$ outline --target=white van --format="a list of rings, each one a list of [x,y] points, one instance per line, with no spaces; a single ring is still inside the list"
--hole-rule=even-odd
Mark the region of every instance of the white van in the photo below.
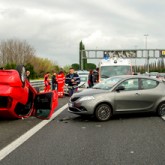
[[[119,58],[113,57],[115,58],[110,58],[101,60],[101,62],[99,64],[99,81],[103,81],[102,80],[113,76],[122,75],[131,75],[133,74],[132,69],[132,67],[130,59]]]

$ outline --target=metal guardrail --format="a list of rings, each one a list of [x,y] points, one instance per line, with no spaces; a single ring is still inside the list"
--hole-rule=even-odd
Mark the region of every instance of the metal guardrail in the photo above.
[[[44,86],[44,80],[30,80],[30,84],[35,88],[39,90],[37,91],[43,91],[44,89],[45,84]],[[87,88],[87,86],[85,86],[85,82],[81,83],[77,86],[80,88]],[[64,93],[67,94],[68,94],[68,87],[66,84],[64,88]]]
[[[44,80],[30,80],[30,83],[34,88],[38,88],[40,90],[38,91],[43,91],[44,89]]]

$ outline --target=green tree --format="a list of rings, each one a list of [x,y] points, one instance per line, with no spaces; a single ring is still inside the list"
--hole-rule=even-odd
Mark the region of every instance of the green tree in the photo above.
[[[79,70],[80,67],[79,64],[75,63],[73,65],[72,63],[72,68],[74,68],[74,70]]]
[[[87,64],[86,52],[83,50],[85,50],[85,46],[81,40],[79,47],[79,63],[81,68],[79,69],[83,69],[86,70]],[[83,57],[83,61],[82,59]]]
[[[96,65],[92,63],[87,63],[86,70],[91,70],[96,69]]]
[[[26,70],[30,71],[30,79],[34,79],[37,78],[37,74],[35,73],[33,65],[29,63],[28,62],[25,66]]]
[[[71,68],[71,65],[67,65],[63,67],[63,69],[65,73],[65,74],[69,73],[69,68]]]
[[[37,74],[39,78],[44,77],[45,73],[48,72],[53,72],[51,71],[55,69],[54,68],[55,64],[50,60],[46,58],[44,58],[33,56],[33,57],[29,59],[28,63],[30,63],[33,67],[34,65],[34,70]]]
[[[57,74],[60,70],[60,67],[58,65],[54,65],[54,69],[53,69]]]
[[[5,69],[16,69],[16,64],[14,63],[10,63],[9,65],[9,63],[5,65]]]

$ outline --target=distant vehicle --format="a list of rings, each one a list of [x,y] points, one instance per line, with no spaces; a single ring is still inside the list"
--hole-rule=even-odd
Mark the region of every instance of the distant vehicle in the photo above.
[[[89,71],[85,70],[79,70],[75,72],[80,76],[81,75],[88,75],[89,73]]]
[[[151,72],[150,71],[149,76],[153,78],[158,78],[159,74],[159,72]]]
[[[134,75],[126,75],[122,76],[115,76],[107,79],[102,82],[97,84],[92,88],[87,89],[82,91],[78,93],[73,94],[68,103],[68,107],[69,107],[68,111],[75,114],[82,115],[93,115],[100,121],[105,121],[111,118],[112,115],[119,114],[127,113],[150,112],[156,112],[160,116],[165,115],[165,94],[161,91],[164,91],[165,87],[165,83],[161,80],[152,78],[146,76]]]
[[[79,85],[79,88],[88,88],[88,75],[80,75],[79,78],[80,76],[80,81],[81,81]]]
[[[109,78],[113,76],[124,75],[132,75],[133,73],[132,68],[131,61],[128,59],[113,57],[114,58],[109,58],[101,60],[101,62],[99,64],[99,80],[102,81],[104,79]]]
[[[80,80],[79,88],[88,88],[88,79],[89,71],[85,70],[80,70],[78,71],[77,72],[78,76],[79,74]]]
[[[49,119],[57,106],[58,102],[58,96],[56,91],[54,91],[38,93],[36,89],[32,87],[28,80],[27,79],[25,73],[25,69],[23,65],[19,65],[15,71],[14,69],[8,70],[0,70],[0,117],[7,118],[15,118],[17,119],[22,118],[26,118],[30,116],[35,116],[42,119]]]
[[[159,73],[157,77],[162,80],[165,80],[165,73]]]

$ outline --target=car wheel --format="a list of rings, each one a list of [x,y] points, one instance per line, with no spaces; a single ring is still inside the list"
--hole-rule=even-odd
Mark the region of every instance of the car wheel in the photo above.
[[[101,104],[96,108],[95,113],[95,117],[100,121],[107,121],[112,115],[112,111],[111,107],[107,104],[103,103],[105,104]]]
[[[157,112],[159,116],[161,116],[165,115],[165,102],[161,103],[158,107]]]
[[[18,65],[16,68],[16,69],[18,72],[23,85],[24,87],[25,83],[26,75],[26,71],[24,65]]]

